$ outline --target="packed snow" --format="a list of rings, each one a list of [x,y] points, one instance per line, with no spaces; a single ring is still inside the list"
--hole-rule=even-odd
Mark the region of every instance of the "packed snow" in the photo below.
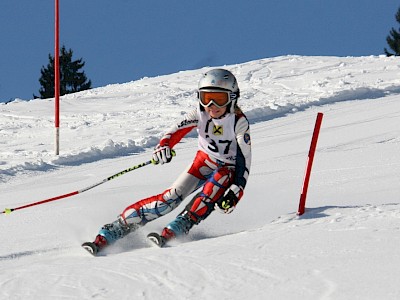
[[[194,132],[175,147],[176,156],[171,163],[160,166],[149,165],[125,174],[78,195],[0,215],[2,238],[0,245],[0,299],[212,299],[400,299],[400,291],[400,62],[398,57],[321,57],[283,56],[224,66],[236,75],[241,89],[240,105],[251,123],[253,162],[245,195],[232,214],[223,215],[216,212],[190,232],[188,236],[161,249],[148,244],[145,237],[150,231],[159,231],[182,210],[188,200],[172,213],[149,224],[118,242],[98,257],[93,257],[80,247],[81,243],[93,239],[102,225],[113,221],[124,208],[135,201],[164,191],[192,160],[198,145]],[[147,161],[163,132],[197,105],[196,90],[200,75],[211,68],[204,68],[93,89],[61,97],[60,155],[55,156],[54,99],[18,100],[0,106],[0,211],[25,205],[83,189],[125,169]],[[296,215],[315,120],[318,112],[324,114],[308,192],[305,215]]]

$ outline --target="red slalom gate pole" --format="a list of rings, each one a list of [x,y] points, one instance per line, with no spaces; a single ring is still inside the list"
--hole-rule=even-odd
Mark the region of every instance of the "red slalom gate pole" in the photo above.
[[[318,113],[311,142],[308,157],[305,174],[303,184],[302,191],[300,197],[299,205],[297,214],[300,215],[304,214],[305,210],[305,206],[308,189],[312,166],[314,158],[317,143],[318,139],[323,116],[323,113]]]
[[[59,57],[59,0],[55,0],[55,33],[54,68],[54,86],[55,108],[55,155],[59,155],[59,117],[60,113],[59,109],[60,103],[59,105],[60,99],[60,80]]]

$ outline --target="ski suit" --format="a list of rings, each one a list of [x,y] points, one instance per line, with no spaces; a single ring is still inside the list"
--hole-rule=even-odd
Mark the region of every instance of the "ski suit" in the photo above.
[[[214,210],[214,205],[224,194],[231,184],[235,184],[240,187],[239,200],[243,195],[243,191],[246,185],[249,173],[251,161],[251,147],[249,123],[246,117],[239,109],[234,113],[227,113],[219,119],[213,119],[202,108],[198,108],[186,115],[185,119],[171,128],[161,139],[159,146],[168,146],[172,149],[182,138],[196,127],[198,134],[198,150],[192,163],[177,179],[169,188],[162,193],[139,201],[127,207],[120,215],[120,219],[127,225],[142,225],[172,211],[187,197],[202,186],[202,188],[185,208],[195,225],[205,218]]]

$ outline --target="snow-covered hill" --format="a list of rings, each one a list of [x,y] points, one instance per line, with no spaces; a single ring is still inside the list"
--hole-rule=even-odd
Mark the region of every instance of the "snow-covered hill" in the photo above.
[[[193,229],[187,238],[163,249],[149,247],[143,237],[149,232],[162,229],[180,210],[149,224],[116,245],[104,256],[93,258],[80,248],[81,242],[93,238],[101,225],[113,220],[129,204],[143,197],[163,191],[192,160],[196,147],[195,134],[176,146],[177,155],[171,164],[141,168],[79,195],[0,216],[2,239],[0,246],[0,299],[158,299],[297,299],[398,299],[400,295],[399,247],[400,240],[400,65],[397,57],[317,57],[286,56],[260,60],[226,67],[237,76],[242,94],[240,104],[252,124],[253,166],[244,198],[232,215],[213,214],[203,223]],[[197,82],[205,68],[94,89],[61,97],[61,155],[54,157],[54,99],[19,101],[0,105],[0,196],[1,210],[27,204],[81,189],[150,158],[151,150],[164,130],[177,121],[197,103],[195,97]],[[311,136],[317,112],[323,112],[324,116],[308,194],[306,213],[299,218],[296,213]]]

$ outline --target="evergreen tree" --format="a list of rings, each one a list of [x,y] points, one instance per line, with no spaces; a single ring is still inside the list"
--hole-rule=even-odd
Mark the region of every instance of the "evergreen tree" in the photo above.
[[[60,95],[63,95],[80,91],[86,90],[91,88],[91,80],[88,80],[84,72],[79,70],[86,64],[82,59],[83,58],[73,61],[72,60],[73,51],[70,49],[67,51],[64,45],[60,50],[59,64],[60,66]],[[45,69],[44,65],[41,69],[41,76],[39,80],[41,87],[39,91],[41,99],[54,97],[54,57],[49,53],[49,63]],[[35,99],[37,98],[34,94]]]
[[[396,29],[392,28],[389,36],[387,36],[386,40],[389,46],[394,52],[395,53],[391,53],[385,48],[384,50],[386,55],[389,56],[395,55],[396,56],[400,56],[400,32],[395,30]],[[399,8],[395,16],[397,22],[400,23],[400,8]]]

